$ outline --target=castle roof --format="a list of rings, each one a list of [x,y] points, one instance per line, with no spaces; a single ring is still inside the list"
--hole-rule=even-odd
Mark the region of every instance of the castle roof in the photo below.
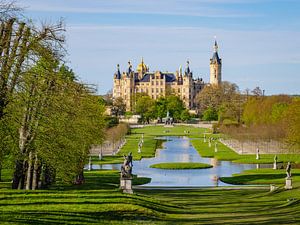
[[[160,79],[166,78],[165,79],[167,83],[168,83],[176,81],[176,77],[175,74],[171,73],[161,73]],[[135,80],[140,82],[150,82],[150,78],[151,76],[154,77],[154,73],[145,73],[143,77],[139,80],[137,78],[137,76]]]
[[[218,55],[218,52],[214,52],[213,56],[211,60],[213,62],[218,62],[216,63],[221,64],[221,60]]]
[[[218,55],[218,45],[216,39],[214,45],[214,51],[212,59],[211,57],[211,62],[213,63],[217,62],[215,63],[221,64],[221,60]]]

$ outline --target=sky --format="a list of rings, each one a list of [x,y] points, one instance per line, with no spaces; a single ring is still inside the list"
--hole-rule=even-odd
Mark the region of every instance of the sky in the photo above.
[[[129,59],[135,69],[143,57],[146,64],[150,67],[150,71],[164,71],[175,72],[181,66],[185,69],[186,61],[190,60],[190,67],[195,77],[203,78],[205,82],[209,82],[209,60],[213,53],[214,38],[216,37],[219,47],[219,55],[222,59],[222,79],[237,84],[242,92],[247,88],[251,90],[258,86],[265,91],[265,95],[280,94],[300,94],[300,0],[295,0],[19,0],[18,3],[25,8],[25,16],[30,18],[37,23],[45,22],[53,23],[63,17],[66,24],[66,48],[68,52],[66,58],[67,64],[71,67],[84,83],[93,84],[97,86],[99,94],[104,94],[112,88],[116,65],[119,64],[122,71],[126,70]]]

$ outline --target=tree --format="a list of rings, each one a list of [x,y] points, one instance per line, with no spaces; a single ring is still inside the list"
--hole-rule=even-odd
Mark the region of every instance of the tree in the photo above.
[[[222,82],[220,86],[212,85],[208,85],[198,94],[197,99],[198,104],[200,113],[204,113],[205,111],[209,109],[208,113],[209,112],[215,112],[220,113],[220,121],[223,121],[223,119],[239,120],[241,113],[242,105],[244,100],[240,94],[239,90],[237,85],[232,83],[226,82]]]
[[[214,121],[218,120],[218,115],[217,111],[213,108],[210,107],[206,109],[203,113],[202,119],[205,121]]]
[[[42,56],[47,58],[50,50],[52,56],[59,57],[64,39],[62,33],[64,30],[61,22],[52,26],[51,25],[43,26],[40,30],[32,26],[31,27],[23,22],[19,22],[14,18],[9,19],[9,20],[1,22],[0,27],[0,53],[1,57],[0,66],[0,120],[3,118],[5,109],[11,98],[13,93],[17,87],[23,73],[32,65]]]
[[[254,88],[251,92],[254,96],[258,97],[263,95],[263,91],[259,88],[261,87],[258,87]]]
[[[191,120],[191,116],[188,110],[186,109],[182,111],[181,114],[180,119],[185,122],[187,122],[190,118]]]
[[[126,106],[124,102],[122,97],[120,97],[116,98],[113,102],[112,110],[112,114],[116,116],[124,115],[124,114],[126,110]]]
[[[180,120],[181,118],[181,114],[183,110],[185,110],[184,104],[181,99],[178,96],[172,95],[166,97],[166,107],[169,112],[171,116],[172,117],[176,120]]]
[[[295,151],[296,150],[299,154],[300,144],[300,100],[299,98],[295,98],[285,111],[283,115],[283,121],[286,133],[286,137],[285,140],[291,150]]]
[[[17,17],[22,10],[21,8],[16,5],[16,1],[10,1],[0,0],[0,21],[2,21],[6,20],[10,18],[13,18]]]
[[[155,102],[150,96],[146,95],[147,96],[142,96],[139,98],[138,99],[136,105],[136,113],[142,116],[141,117],[142,122],[145,122],[150,123],[150,119],[156,118],[155,117]]]

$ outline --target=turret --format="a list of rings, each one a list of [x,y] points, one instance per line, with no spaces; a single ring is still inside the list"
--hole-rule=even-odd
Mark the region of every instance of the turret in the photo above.
[[[192,73],[189,67],[189,61],[187,61],[187,63],[185,71],[185,76],[191,76],[192,78]]]
[[[128,64],[127,75],[129,77],[131,73],[132,72],[133,72],[131,63],[129,60]]]
[[[114,73],[114,78],[117,79],[121,79],[121,75],[120,71],[119,64],[117,64],[117,70],[115,74]]]
[[[219,57],[218,52],[218,45],[216,40],[215,39],[215,43],[213,47],[214,51],[212,58],[210,60],[210,84],[218,85],[220,84],[222,80],[221,77],[222,61]]]

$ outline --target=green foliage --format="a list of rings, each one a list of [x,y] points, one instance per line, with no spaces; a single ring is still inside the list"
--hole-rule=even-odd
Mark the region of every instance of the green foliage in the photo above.
[[[169,112],[171,117],[172,117],[176,120],[180,120],[181,119],[181,115],[182,111],[184,111],[185,108],[183,103],[181,99],[178,96],[172,95],[166,97],[167,105],[166,107]]]
[[[218,114],[216,110],[214,108],[210,107],[203,112],[202,120],[207,121],[214,121],[218,120]]]
[[[147,96],[143,96],[139,97],[136,103],[136,113],[140,115],[141,117],[142,122],[146,122],[149,123],[150,121],[150,119],[155,118],[155,102],[150,96],[146,95]]]
[[[114,99],[113,104],[111,111],[113,115],[117,116],[124,115],[126,111],[126,105],[122,97],[117,97],[119,98]]]
[[[119,124],[119,121],[118,117],[114,116],[107,116],[105,117],[106,127],[109,128],[110,128]]]
[[[174,170],[189,169],[201,169],[212,168],[213,166],[209,164],[201,163],[195,163],[187,162],[189,163],[181,162],[175,162],[173,163],[162,163],[154,164],[150,166],[151,168],[166,169]]]
[[[181,121],[187,122],[187,121],[191,119],[191,116],[188,110],[186,109],[187,110],[183,110],[181,113],[180,117]]]
[[[281,116],[287,108],[288,106],[291,102],[291,98],[288,96],[283,95],[279,95],[277,96],[252,97],[249,98],[245,104],[243,115],[243,121],[248,125],[249,125],[272,124],[277,123],[283,118]]]

